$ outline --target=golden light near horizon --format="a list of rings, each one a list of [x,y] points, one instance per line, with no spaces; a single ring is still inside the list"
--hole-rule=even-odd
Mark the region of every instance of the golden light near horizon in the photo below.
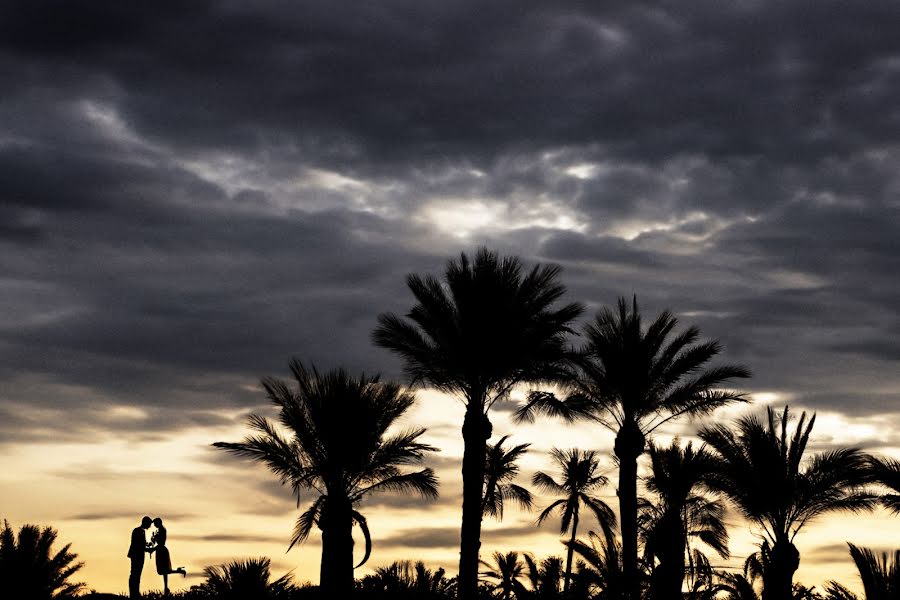
[[[5,496],[4,516],[17,526],[26,522],[52,523],[86,564],[81,576],[96,590],[119,591],[127,588],[126,536],[143,513],[165,517],[174,561],[187,566],[190,577],[169,582],[174,591],[202,581],[201,568],[245,556],[271,556],[275,574],[291,571],[299,581],[317,582],[321,543],[315,534],[303,545],[285,553],[297,510],[289,489],[279,486],[275,477],[258,466],[225,455],[209,445],[212,441],[241,439],[247,432],[241,411],[234,412],[235,422],[227,427],[195,428],[137,443],[115,434],[100,440],[60,444],[49,441],[16,448],[0,457],[0,486],[15,492]],[[356,576],[361,576],[391,562],[416,556],[431,566],[455,573],[459,523],[462,406],[458,399],[433,390],[420,389],[414,410],[400,427],[415,425],[429,428],[422,440],[441,449],[430,462],[440,478],[442,497],[436,502],[405,500],[393,507],[389,496],[377,497],[361,506],[374,537],[373,559]],[[590,423],[565,424],[546,420],[524,425],[511,422],[509,411],[492,412],[493,440],[511,433],[511,442],[532,444],[522,463],[520,482],[526,485],[534,471],[548,469],[548,453],[553,447],[598,449],[610,483],[600,496],[615,508],[616,470],[612,455],[613,434]],[[812,560],[803,560],[796,579],[812,583],[837,578],[855,589],[853,564],[833,547],[852,522],[855,541],[884,549],[886,514],[878,513],[857,516],[827,517],[810,524],[798,538],[798,548]],[[509,507],[503,522],[484,520],[482,555],[517,549],[541,556],[564,553],[553,524],[535,528],[535,514]],[[820,415],[812,442],[824,439],[831,447],[866,440],[879,428],[871,422],[849,422],[836,414]],[[729,516],[732,558],[720,566],[736,570],[756,547],[759,535],[733,511]],[[781,399],[776,392],[750,393],[759,404],[724,410],[708,419],[713,422],[764,409],[762,405]],[[674,422],[654,435],[662,444],[678,437],[689,441],[697,424]],[[139,420],[144,416],[140,409],[113,406],[111,412],[123,418]],[[154,588],[154,574],[147,574],[145,588]],[[537,507],[547,506],[548,499],[538,496]],[[523,398],[524,389],[514,392],[513,400]],[[649,468],[642,458],[642,470]]]

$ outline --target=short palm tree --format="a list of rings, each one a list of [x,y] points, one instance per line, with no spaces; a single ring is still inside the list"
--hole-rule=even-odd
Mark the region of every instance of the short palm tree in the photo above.
[[[289,364],[297,384],[295,389],[275,378],[262,379],[262,384],[269,398],[279,411],[279,422],[291,437],[286,437],[266,418],[256,415],[249,417],[250,428],[256,432],[239,443],[219,442],[213,445],[264,464],[285,484],[290,484],[299,501],[302,490],[312,490],[318,495],[311,506],[299,516],[289,548],[306,540],[315,524],[322,532],[321,588],[328,597],[340,597],[350,593],[353,583],[353,548],[352,529],[354,522],[361,526],[366,542],[365,554],[358,566],[368,560],[371,544],[366,519],[354,508],[368,495],[383,491],[414,492],[425,498],[437,497],[437,481],[431,468],[404,472],[403,467],[421,464],[426,453],[436,449],[418,441],[425,429],[412,429],[388,435],[387,431],[411,408],[415,400],[414,395],[401,389],[397,384],[380,382],[378,377],[353,377],[340,369],[321,374],[313,367],[308,369],[296,358]]]
[[[591,530],[588,536],[588,541],[577,540],[567,543],[568,547],[573,548],[580,558],[580,567],[577,574],[577,584],[589,597],[595,600],[622,600],[625,595],[624,580],[622,570],[621,546],[612,531],[604,531],[601,536]]]
[[[815,415],[807,421],[806,413],[802,413],[793,434],[789,434],[789,412],[787,407],[780,416],[769,406],[765,423],[753,415],[740,418],[733,428],[721,424],[703,428],[698,434],[718,455],[718,466],[708,481],[709,486],[728,497],[743,515],[762,530],[764,538],[757,560],[763,581],[762,600],[790,600],[792,595],[792,578],[800,563],[800,555],[793,543],[794,538],[805,525],[815,518],[832,511],[858,511],[873,508],[877,498],[864,490],[863,485],[867,481],[866,456],[857,448],[846,448],[815,454],[804,461],[804,455],[815,420]]]
[[[754,587],[754,580],[745,573],[734,573],[722,572],[717,574],[718,584],[718,590],[724,594],[722,600],[760,600]]]
[[[591,494],[608,483],[608,479],[599,472],[599,460],[595,451],[582,451],[578,449],[562,450],[554,448],[551,452],[551,457],[560,472],[560,481],[541,471],[535,473],[532,480],[533,484],[544,491],[562,496],[554,501],[542,511],[537,520],[540,524],[555,512],[559,512],[561,516],[560,534],[566,534],[571,530],[565,569],[563,593],[568,594],[572,571],[573,549],[572,545],[576,540],[582,504],[592,512],[604,532],[611,531],[616,527],[616,517],[611,508],[601,499]]]
[[[270,559],[265,557],[231,561],[226,564],[206,567],[203,572],[207,580],[199,587],[203,592],[221,600],[242,600],[246,599],[273,600],[287,599],[294,588],[291,573],[286,574],[275,581],[271,581]]]
[[[900,514],[900,461],[894,459],[871,457],[869,461],[869,465],[871,476],[874,481],[886,487],[889,491],[881,497],[881,502],[883,506],[895,514]]]
[[[374,574],[365,576],[360,583],[358,589],[363,592],[360,596],[364,598],[369,594],[377,598],[387,598],[396,599],[411,598],[416,600],[447,599],[454,597],[455,580],[446,578],[443,567],[433,571],[425,566],[424,562],[397,561],[385,567],[377,567]]]
[[[619,500],[624,579],[627,600],[638,600],[638,531],[637,460],[645,450],[647,436],[666,422],[681,416],[703,415],[729,403],[746,400],[742,394],[720,387],[732,379],[749,377],[749,370],[739,365],[705,366],[722,350],[716,341],[697,342],[701,333],[694,326],[672,336],[679,322],[670,311],[663,311],[645,330],[636,298],[630,304],[621,297],[616,310],[602,309],[584,331],[587,341],[579,361],[579,374],[569,386],[569,396],[561,402],[551,393],[534,393],[516,415],[521,420],[532,420],[538,413],[571,419],[583,417],[592,419],[616,434],[614,451],[619,463]]]
[[[638,519],[643,536],[645,561],[650,565],[658,564],[652,569],[650,595],[651,600],[681,600],[684,578],[687,573],[693,582],[699,578],[711,576],[708,559],[700,550],[692,547],[692,541],[701,541],[723,558],[729,557],[724,504],[703,494],[705,483],[715,468],[715,458],[703,448],[695,449],[691,443],[682,448],[677,440],[667,447],[660,447],[651,443],[649,448],[652,470],[646,481],[646,488],[656,496],[656,502],[644,501]]]
[[[515,502],[524,510],[531,510],[533,503],[532,492],[521,486],[513,483],[519,472],[518,459],[527,452],[530,444],[522,444],[506,449],[503,445],[509,436],[504,436],[494,445],[487,444],[484,480],[483,515],[494,517],[502,521],[505,501],[510,500]]]
[[[557,556],[548,557],[538,562],[528,554],[524,554],[523,558],[526,568],[526,576],[532,588],[528,591],[528,598],[538,600],[558,600],[560,593],[560,581],[563,575],[562,560]]]
[[[565,375],[569,355],[566,337],[570,332],[569,324],[581,314],[583,308],[577,303],[557,305],[566,290],[558,280],[560,269],[554,266],[538,265],[526,272],[517,257],[503,257],[482,247],[472,260],[463,253],[458,260],[448,262],[442,281],[433,276],[408,275],[407,282],[416,302],[405,318],[391,313],[381,315],[373,336],[375,344],[399,354],[412,383],[428,385],[459,398],[466,408],[462,431],[464,450],[462,465],[463,497],[459,573],[459,593],[461,600],[474,600],[478,592],[478,574],[486,444],[492,433],[488,412],[497,400],[506,397],[512,388],[520,384],[556,381]]]
[[[524,565],[521,560],[518,552],[512,551],[505,554],[495,551],[493,555],[495,564],[491,565],[482,561],[487,570],[481,572],[480,575],[493,581],[491,583],[493,590],[503,600],[509,600],[513,597],[522,600],[526,597],[526,589],[520,580],[524,573]]]
[[[72,582],[68,579],[83,567],[83,563],[76,563],[77,555],[69,551],[71,543],[54,552],[52,548],[57,538],[57,531],[50,527],[41,528],[35,525],[27,524],[21,527],[17,535],[6,520],[0,534],[0,583],[4,597],[34,600],[68,599],[76,597],[85,584]]]

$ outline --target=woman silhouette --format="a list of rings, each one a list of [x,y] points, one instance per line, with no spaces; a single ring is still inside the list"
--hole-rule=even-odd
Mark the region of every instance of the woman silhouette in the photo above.
[[[157,517],[153,522],[157,529],[151,536],[151,543],[155,544],[151,550],[156,552],[156,563],[157,573],[163,576],[164,582],[164,594],[169,596],[170,592],[168,586],[168,575],[174,573],[179,573],[186,577],[186,571],[183,566],[173,570],[169,551],[166,546],[167,532],[164,526],[161,518]]]

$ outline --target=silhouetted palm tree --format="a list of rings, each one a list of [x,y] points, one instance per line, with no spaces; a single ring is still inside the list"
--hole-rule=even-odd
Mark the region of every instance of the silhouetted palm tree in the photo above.
[[[656,495],[657,502],[644,501],[638,519],[643,534],[645,561],[653,567],[655,558],[659,564],[652,568],[650,594],[652,600],[681,600],[684,577],[687,572],[693,582],[699,577],[709,578],[712,573],[707,557],[699,550],[691,547],[692,539],[703,542],[723,558],[728,558],[728,536],[725,521],[725,508],[723,504],[702,494],[706,482],[715,467],[715,458],[703,448],[695,450],[690,442],[683,449],[677,441],[664,449],[651,443],[649,449],[652,471],[646,480],[647,489]]]
[[[523,444],[507,449],[502,446],[509,436],[504,436],[494,445],[487,445],[484,477],[485,481],[483,497],[483,515],[494,517],[502,521],[505,501],[510,500],[514,501],[524,510],[531,510],[533,503],[532,493],[525,488],[512,482],[520,471],[516,461],[526,453],[530,444]]]
[[[550,504],[538,517],[539,524],[555,512],[559,512],[561,516],[560,534],[566,534],[571,529],[570,543],[567,553],[563,593],[568,594],[572,570],[573,549],[571,545],[576,539],[580,516],[580,510],[582,503],[593,513],[603,531],[612,531],[616,525],[616,517],[611,508],[601,499],[590,494],[608,483],[608,478],[598,473],[599,461],[595,452],[572,449],[566,451],[554,448],[551,452],[551,457],[558,469],[562,479],[558,482],[551,476],[541,471],[534,474],[532,481],[534,485],[547,492],[563,496]]]
[[[534,393],[516,415],[520,420],[530,420],[540,413],[567,418],[589,417],[616,434],[614,451],[619,463],[619,500],[624,574],[628,600],[638,600],[637,459],[644,452],[646,436],[663,424],[679,416],[707,414],[724,405],[745,399],[740,393],[717,388],[732,379],[749,377],[749,371],[742,366],[728,365],[704,368],[707,363],[721,351],[717,341],[697,343],[700,331],[693,326],[671,338],[678,321],[670,311],[664,311],[644,330],[636,297],[630,307],[624,298],[619,298],[617,312],[605,307],[583,331],[588,340],[580,361],[580,374],[572,384],[568,398],[561,402],[551,393]]]
[[[301,491],[312,490],[319,495],[309,508],[298,517],[290,547],[305,540],[315,524],[322,532],[321,588],[330,598],[348,595],[353,585],[353,548],[352,529],[354,522],[361,526],[366,542],[365,554],[358,566],[367,561],[371,546],[366,520],[354,507],[367,495],[384,491],[415,492],[426,498],[437,497],[437,481],[431,469],[403,472],[402,467],[421,463],[425,454],[435,449],[416,440],[426,431],[420,428],[408,430],[388,436],[386,432],[414,404],[415,396],[393,383],[381,383],[378,377],[352,377],[340,369],[321,374],[314,368],[307,369],[299,360],[291,360],[290,367],[297,384],[294,391],[282,380],[267,377],[261,381],[270,399],[279,410],[279,421],[291,436],[287,439],[265,418],[253,414],[248,421],[255,433],[240,443],[217,442],[215,446],[263,463],[286,484],[290,484],[300,503]]]
[[[826,584],[825,591],[824,600],[859,600],[859,597],[841,584],[835,581],[830,581]]]
[[[895,550],[890,556],[885,552],[878,556],[870,549],[848,544],[851,556],[859,572],[864,591],[864,600],[897,600],[900,596],[900,550]],[[849,591],[834,582],[830,582],[829,591],[833,596],[855,598]]]
[[[493,591],[504,600],[508,600],[514,596],[519,600],[524,600],[527,590],[519,579],[524,575],[524,565],[520,560],[518,552],[512,551],[505,554],[498,552],[493,552],[494,566],[482,561],[482,564],[489,569],[479,573],[484,577],[494,580],[492,584]]]
[[[580,567],[577,573],[576,586],[586,593],[589,597],[598,600],[622,600],[625,596],[626,591],[622,568],[621,546],[615,537],[612,531],[605,531],[601,536],[591,530],[587,542],[576,540],[566,544],[581,557]]]
[[[274,600],[287,599],[294,588],[291,573],[271,582],[270,559],[265,557],[234,560],[218,566],[207,566],[203,572],[207,580],[200,586],[201,591],[221,600]]]
[[[0,593],[3,597],[36,600],[67,599],[76,597],[85,584],[69,582],[69,578],[82,568],[83,563],[76,563],[77,555],[69,551],[72,544],[66,545],[55,553],[52,548],[57,538],[57,531],[50,527],[41,528],[35,525],[27,524],[21,527],[17,535],[5,519],[4,526],[0,533]]]
[[[895,514],[900,514],[900,461],[888,458],[881,458],[871,457],[869,461],[870,472],[873,480],[891,490],[881,497],[881,503],[889,510]]]
[[[721,600],[760,600],[754,587],[754,580],[745,573],[735,573],[719,572],[718,577],[719,582],[718,589],[725,594]]]
[[[787,407],[780,416],[769,406],[765,423],[753,415],[740,418],[733,429],[722,424],[703,428],[698,435],[718,453],[719,466],[708,480],[710,486],[727,496],[747,519],[761,528],[765,536],[757,561],[763,580],[762,600],[790,600],[793,575],[799,565],[800,555],[792,540],[809,521],[828,512],[841,510],[856,511],[872,508],[877,500],[860,486],[867,481],[866,457],[859,449],[847,448],[816,454],[804,461],[804,454],[816,416],[807,421],[803,412],[791,437],[788,432],[789,412]]]
[[[461,600],[474,600],[477,593],[486,443],[492,432],[487,415],[492,405],[518,384],[559,380],[565,372],[567,326],[583,312],[579,303],[555,306],[566,290],[558,280],[560,269],[554,266],[539,265],[525,273],[518,257],[502,257],[482,247],[471,261],[464,253],[457,261],[448,261],[443,282],[432,276],[409,275],[406,282],[417,302],[404,319],[391,313],[381,315],[373,337],[375,343],[400,355],[412,382],[430,385],[460,398],[466,407],[462,433],[464,442],[462,523],[460,541],[459,592]]]
[[[529,555],[524,553],[523,557],[526,567],[526,576],[530,583],[529,597],[538,600],[557,600],[560,595],[560,581],[563,575],[562,561],[560,557],[552,556],[538,562]]]
[[[374,574],[364,577],[359,585],[362,598],[370,597],[400,600],[406,598],[418,600],[447,599],[454,597],[455,581],[446,578],[444,569],[440,568],[435,571],[428,569],[423,562],[397,561],[385,567],[377,567]]]

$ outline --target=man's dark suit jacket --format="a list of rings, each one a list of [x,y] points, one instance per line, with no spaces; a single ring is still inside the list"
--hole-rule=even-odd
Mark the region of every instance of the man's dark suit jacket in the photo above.
[[[146,548],[146,540],[144,530],[142,527],[136,527],[132,532],[130,545],[127,556],[133,560],[139,560],[143,561]]]

